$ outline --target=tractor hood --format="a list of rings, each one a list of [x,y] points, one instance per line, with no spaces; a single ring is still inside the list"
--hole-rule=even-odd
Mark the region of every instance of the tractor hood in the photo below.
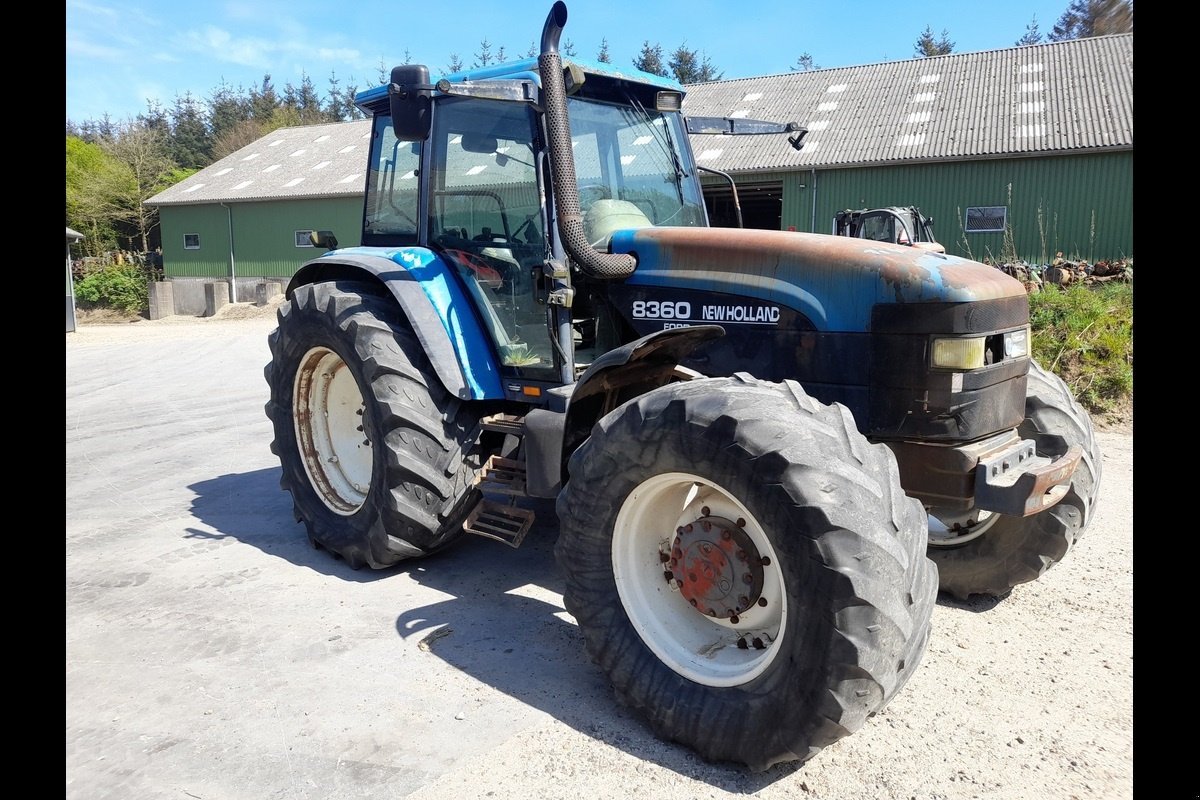
[[[646,228],[616,231],[610,240],[610,252],[636,255],[637,270],[626,282],[632,285],[671,286],[752,298],[785,305],[805,314],[820,330],[868,330],[873,306],[882,303],[958,303],[1026,296],[1025,287],[1017,280],[992,267],[970,260],[911,247],[830,235],[777,231],[721,228]]]

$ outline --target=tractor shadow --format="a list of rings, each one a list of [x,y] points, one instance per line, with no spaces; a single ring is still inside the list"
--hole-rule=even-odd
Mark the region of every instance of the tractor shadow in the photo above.
[[[228,474],[191,484],[187,488],[196,493],[190,508],[192,515],[212,531],[189,527],[185,529],[185,539],[200,541],[232,538],[303,568],[326,575],[357,583],[369,583],[387,578],[393,570],[351,569],[345,562],[326,551],[311,546],[303,523],[294,521],[291,496],[279,487],[281,469],[277,467],[236,474]]]
[[[202,527],[186,527],[185,537],[197,540],[233,538],[299,567],[354,583],[369,583],[405,573],[422,585],[447,595],[449,599],[398,613],[396,633],[463,672],[530,707],[543,711],[579,732],[643,760],[732,793],[752,794],[804,768],[800,763],[779,765],[761,773],[752,773],[739,764],[707,762],[686,747],[660,739],[635,714],[621,706],[602,672],[587,657],[581,632],[562,604],[563,581],[552,552],[558,529],[553,501],[526,501],[538,518],[521,547],[514,550],[499,542],[468,535],[443,552],[384,570],[354,570],[327,552],[310,546],[303,524],[293,521],[291,496],[280,490],[278,467],[237,474],[227,474],[192,484],[191,512]]]
[[[708,762],[685,747],[658,738],[633,712],[621,706],[602,672],[589,660],[581,631],[562,605],[563,581],[552,551],[558,530],[553,501],[522,502],[537,512],[537,520],[521,547],[514,550],[501,543],[468,535],[439,558],[414,562],[405,570],[415,580],[452,598],[400,613],[395,623],[399,635],[465,673],[528,706],[544,712],[584,734],[633,756],[732,793],[752,794],[802,768],[800,764],[780,765],[756,774],[737,764]]]

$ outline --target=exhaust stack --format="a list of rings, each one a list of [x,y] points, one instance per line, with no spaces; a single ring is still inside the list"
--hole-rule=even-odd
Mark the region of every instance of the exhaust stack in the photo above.
[[[567,7],[561,0],[553,5],[544,25],[538,59],[554,174],[553,192],[557,208],[558,229],[565,249],[570,257],[587,276],[597,279],[609,280],[626,278],[634,272],[637,262],[633,255],[597,253],[588,241],[584,229],[572,149],[562,62],[558,49],[560,37],[567,18]]]

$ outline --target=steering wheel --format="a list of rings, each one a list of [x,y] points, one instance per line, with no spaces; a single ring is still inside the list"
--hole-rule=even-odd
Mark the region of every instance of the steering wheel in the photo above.
[[[589,205],[599,199],[611,199],[611,193],[609,187],[603,184],[585,184],[579,186],[580,205]],[[585,203],[584,199],[585,193],[596,195]]]

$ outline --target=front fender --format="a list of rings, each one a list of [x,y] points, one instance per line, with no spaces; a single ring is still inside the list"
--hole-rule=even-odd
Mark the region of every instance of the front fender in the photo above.
[[[430,361],[434,371],[448,392],[463,400],[503,399],[504,395],[497,363],[488,337],[451,266],[432,250],[416,246],[396,248],[360,247],[331,251],[302,265],[289,283],[286,294],[289,298],[298,286],[329,280],[371,280],[383,285],[395,299]]]

